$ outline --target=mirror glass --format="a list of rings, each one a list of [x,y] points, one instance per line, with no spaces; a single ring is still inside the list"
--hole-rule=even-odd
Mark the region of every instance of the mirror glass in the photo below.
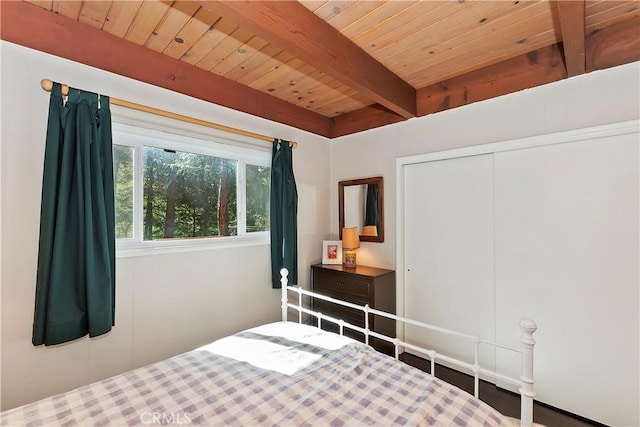
[[[373,177],[371,178],[366,178],[339,182],[339,230],[340,238],[342,238],[342,229],[345,227],[357,227],[361,241],[378,242],[384,242],[383,188],[383,177]]]

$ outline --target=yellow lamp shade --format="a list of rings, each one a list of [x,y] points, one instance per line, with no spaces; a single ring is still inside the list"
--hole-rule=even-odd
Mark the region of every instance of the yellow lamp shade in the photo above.
[[[347,228],[343,228],[342,233],[342,244],[343,248],[348,249],[354,249],[360,247],[360,242],[358,232],[358,227],[349,227]]]

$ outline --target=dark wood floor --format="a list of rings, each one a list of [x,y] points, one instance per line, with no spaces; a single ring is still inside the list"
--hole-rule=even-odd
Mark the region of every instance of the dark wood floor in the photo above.
[[[538,402],[534,402],[534,422],[551,427],[572,427],[601,426],[603,425]],[[519,418],[520,412],[520,395],[499,388],[485,381],[481,381],[479,395],[482,400],[499,411],[506,416]],[[437,364],[436,371],[437,377],[466,391],[473,395],[473,377]],[[409,354],[403,353],[400,357],[405,363],[430,373],[430,361]]]

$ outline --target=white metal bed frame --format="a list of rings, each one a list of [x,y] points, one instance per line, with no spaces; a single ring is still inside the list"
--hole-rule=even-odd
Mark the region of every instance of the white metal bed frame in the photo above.
[[[288,286],[288,270],[283,268],[281,272],[282,312],[282,321],[288,321],[288,308],[298,311],[298,322],[302,324],[302,313],[308,314],[316,318],[319,329],[323,320],[335,323],[339,328],[339,334],[343,335],[344,327],[364,334],[365,343],[369,344],[369,338],[373,337],[384,340],[393,344],[395,349],[395,358],[399,360],[400,348],[407,348],[426,355],[431,361],[431,374],[435,376],[435,364],[437,359],[469,370],[474,373],[474,397],[479,398],[479,378],[481,374],[485,376],[499,380],[518,386],[521,397],[521,414],[520,421],[522,427],[530,427],[533,422],[533,399],[535,395],[533,388],[534,383],[533,372],[533,351],[535,343],[533,335],[537,328],[536,322],[527,318],[520,319],[519,326],[522,331],[520,340],[521,348],[517,348],[497,343],[483,339],[476,335],[470,335],[443,328],[371,308],[367,304],[363,306],[343,301],[330,297],[305,290],[298,286]],[[421,347],[404,341],[398,338],[389,337],[369,329],[369,314],[385,317],[407,325],[411,325],[467,339],[473,342],[475,349],[474,363],[471,364],[440,353],[434,350]],[[521,373],[519,378],[510,377],[481,367],[479,363],[479,350],[481,344],[503,349],[521,354]],[[364,317],[364,328],[304,307],[302,300],[302,295],[319,299],[361,311]],[[292,291],[298,294],[297,303],[288,302],[288,291]]]

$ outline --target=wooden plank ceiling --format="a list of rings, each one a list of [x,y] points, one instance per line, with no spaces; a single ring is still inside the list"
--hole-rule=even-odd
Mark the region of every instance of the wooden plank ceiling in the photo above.
[[[1,39],[16,43],[272,120],[332,138],[464,105],[596,70],[640,60],[640,2],[603,0],[535,1],[513,0],[402,1],[354,0],[248,1],[133,1],[29,1],[0,1]]]

